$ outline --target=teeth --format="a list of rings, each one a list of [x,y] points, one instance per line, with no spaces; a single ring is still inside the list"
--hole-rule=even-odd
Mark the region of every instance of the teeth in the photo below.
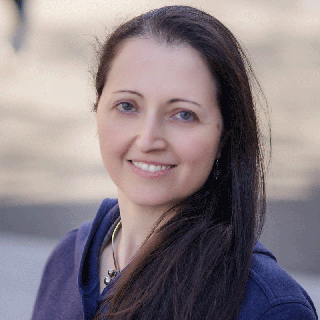
[[[140,168],[143,170],[148,171],[149,171],[148,168],[149,170],[149,166],[147,164],[143,163],[142,163]]]
[[[145,171],[154,172],[164,170],[166,170],[172,167],[174,166],[162,166],[158,165],[158,166],[152,164],[150,165],[147,164],[142,162],[136,162],[132,161],[132,162],[136,167],[140,168]]]

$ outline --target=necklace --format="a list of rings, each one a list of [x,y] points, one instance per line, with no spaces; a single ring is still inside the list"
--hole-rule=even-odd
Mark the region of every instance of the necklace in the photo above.
[[[112,234],[111,240],[113,257],[114,265],[115,269],[112,269],[112,268],[108,270],[108,274],[104,279],[104,284],[107,285],[120,273],[120,271],[116,260],[114,248],[114,239],[117,231],[121,225],[121,219],[116,226]]]

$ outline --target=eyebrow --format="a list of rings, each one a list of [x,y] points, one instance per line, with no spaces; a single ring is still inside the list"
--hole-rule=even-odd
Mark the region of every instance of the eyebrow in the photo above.
[[[170,104],[178,102],[184,102],[193,104],[199,107],[201,107],[201,105],[200,104],[196,102],[191,100],[178,98],[175,98],[168,101],[169,105]],[[140,97],[140,98],[144,98],[143,94],[140,93],[135,91],[129,90],[119,90],[111,93],[128,93],[136,95]]]
[[[193,104],[199,107],[200,107],[202,106],[198,103],[190,100],[177,98],[173,98],[175,99],[172,99],[168,102],[170,103],[181,102],[185,102]]]
[[[119,90],[111,93],[129,93],[137,95],[142,98],[144,98],[144,96],[140,93],[135,91],[129,90]]]

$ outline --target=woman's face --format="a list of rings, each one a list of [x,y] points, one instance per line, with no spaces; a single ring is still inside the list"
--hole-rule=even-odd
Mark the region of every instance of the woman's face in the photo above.
[[[223,126],[222,117],[216,99],[216,87],[208,68],[197,52],[189,45],[171,46],[160,43],[155,40],[143,38],[133,38],[124,42],[114,60],[98,104],[97,113],[98,134],[103,162],[108,173],[118,188],[121,196],[138,205],[156,207],[171,207],[200,189],[205,182],[218,155],[220,138]]]

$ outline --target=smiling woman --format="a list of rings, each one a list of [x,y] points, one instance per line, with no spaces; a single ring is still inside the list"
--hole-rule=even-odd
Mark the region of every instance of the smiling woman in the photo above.
[[[117,28],[108,38],[102,49],[96,80],[97,99],[94,108],[96,115],[101,154],[106,169],[118,189],[118,199],[105,199],[94,221],[81,226],[67,235],[53,253],[47,264],[32,319],[217,319],[221,320],[246,319],[317,319],[315,309],[307,293],[277,265],[275,258],[258,240],[263,226],[265,211],[264,180],[260,136],[253,97],[254,79],[250,65],[236,39],[216,18],[194,8],[182,6],[172,6],[154,10],[133,19]]]

